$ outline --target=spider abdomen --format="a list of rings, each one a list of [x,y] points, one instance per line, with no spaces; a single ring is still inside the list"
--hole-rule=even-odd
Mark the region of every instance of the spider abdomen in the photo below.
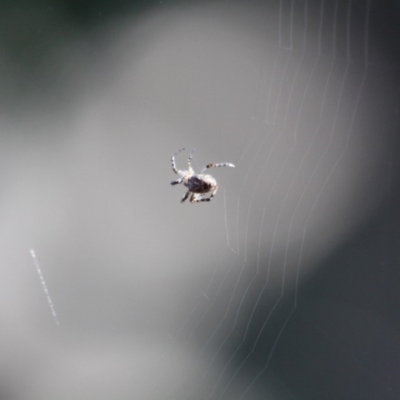
[[[185,183],[185,186],[187,186],[190,192],[197,193],[205,193],[209,192],[218,185],[216,181],[212,176],[208,175],[198,174],[200,175],[194,175],[188,178],[187,183]]]

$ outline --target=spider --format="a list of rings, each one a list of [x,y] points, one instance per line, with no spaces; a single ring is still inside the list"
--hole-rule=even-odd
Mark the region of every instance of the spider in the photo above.
[[[203,174],[203,172],[207,169],[215,167],[236,167],[230,163],[213,163],[209,164],[198,174],[195,173],[191,165],[191,160],[195,149],[192,150],[188,158],[188,169],[183,171],[176,169],[175,156],[186,149],[184,147],[173,154],[171,161],[172,163],[172,168],[175,173],[179,175],[179,179],[172,181],[170,185],[174,185],[183,183],[188,189],[188,190],[182,198],[180,203],[182,203],[190,196],[189,202],[193,203],[211,201],[217,192],[218,188],[217,181],[211,175]],[[212,194],[208,197],[203,197],[210,192]]]

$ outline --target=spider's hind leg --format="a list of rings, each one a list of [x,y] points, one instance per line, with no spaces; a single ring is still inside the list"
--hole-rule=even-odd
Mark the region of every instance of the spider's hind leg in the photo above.
[[[181,203],[182,203],[189,197],[190,191],[187,191],[183,197],[182,196]]]
[[[178,179],[174,181],[171,182],[171,185],[181,184],[183,182],[183,178],[179,178],[181,179]]]
[[[201,173],[208,169],[216,167],[227,167],[236,168],[234,167],[236,166],[231,163],[224,162],[220,163],[211,163],[205,166],[201,172]]]

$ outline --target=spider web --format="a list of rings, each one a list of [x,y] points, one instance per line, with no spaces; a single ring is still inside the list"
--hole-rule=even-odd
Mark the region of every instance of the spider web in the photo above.
[[[393,161],[392,157],[374,154],[375,140],[369,136],[370,144],[360,142],[369,135],[361,134],[369,108],[365,103],[372,94],[369,84],[386,68],[378,59],[371,60],[371,2],[310,2],[282,1],[268,4],[278,9],[269,15],[265,9],[266,41],[257,85],[255,110],[243,148],[238,155],[238,164],[243,166],[243,174],[229,181],[239,189],[231,200],[224,191],[223,203],[227,250],[211,275],[202,299],[194,306],[182,327],[175,335],[177,342],[199,343],[200,357],[206,365],[194,398],[225,399],[268,398],[377,398],[395,398],[398,393],[392,372],[384,379],[365,349],[353,345],[350,335],[362,335],[360,326],[351,323],[346,334],[331,326],[337,322],[341,329],[356,310],[347,310],[354,304],[329,304],[332,298],[308,293],[303,287],[317,264],[321,267],[360,262],[351,250],[338,260],[332,260],[333,248],[347,245],[335,235],[349,235],[346,230],[353,230],[365,216],[364,212],[381,198],[373,195],[374,179],[369,182],[370,203],[359,215],[354,207],[332,208],[327,196],[340,203],[338,192],[365,202],[363,190],[355,194],[352,188],[362,173],[358,171],[354,182],[347,184],[342,165],[347,163],[349,169],[366,168],[365,160],[356,160],[360,147],[364,147],[369,162],[378,163],[369,171],[386,180]],[[315,230],[320,212],[335,215]],[[329,322],[318,313],[332,312],[332,308],[347,315],[333,316]],[[319,300],[327,301],[326,310],[310,311]],[[379,351],[385,338],[384,327],[380,341],[372,351]],[[330,291],[329,283],[322,279],[323,285]],[[382,353],[379,360],[384,364],[386,355]],[[279,151],[279,160],[272,159]],[[390,136],[381,139],[391,142]],[[310,336],[316,343],[310,343]]]
[[[100,23],[88,33],[75,32],[55,51],[47,37],[60,38],[65,31],[40,39],[30,50],[40,61],[24,79],[50,88],[43,100],[36,90],[18,93],[26,107],[16,120],[11,116],[4,121],[3,174],[6,189],[1,211],[3,216],[1,265],[13,268],[3,268],[3,361],[4,395],[10,398],[183,399],[398,399],[400,394],[399,283],[399,100],[398,7],[372,0],[275,0],[245,2],[157,2],[139,12],[126,10],[119,16],[88,4],[86,13]],[[191,164],[197,173],[208,163],[232,162],[237,168],[216,168],[209,171],[217,180],[220,188],[210,204],[179,204],[186,188],[168,185],[175,178],[168,157],[185,145],[186,151],[176,156],[177,169],[185,170],[190,149],[197,148]],[[51,122],[43,122],[43,112],[51,109]],[[58,85],[60,69],[66,82]],[[5,65],[10,77],[17,73]]]

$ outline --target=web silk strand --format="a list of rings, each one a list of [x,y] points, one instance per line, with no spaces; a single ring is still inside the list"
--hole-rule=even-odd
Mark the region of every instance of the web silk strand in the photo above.
[[[51,310],[52,316],[57,326],[61,325],[60,324],[56,313],[54,305],[52,301],[48,290],[39,264],[35,251],[32,249],[30,249],[30,253],[33,261],[33,263],[37,272],[44,292],[47,300],[47,302]]]

